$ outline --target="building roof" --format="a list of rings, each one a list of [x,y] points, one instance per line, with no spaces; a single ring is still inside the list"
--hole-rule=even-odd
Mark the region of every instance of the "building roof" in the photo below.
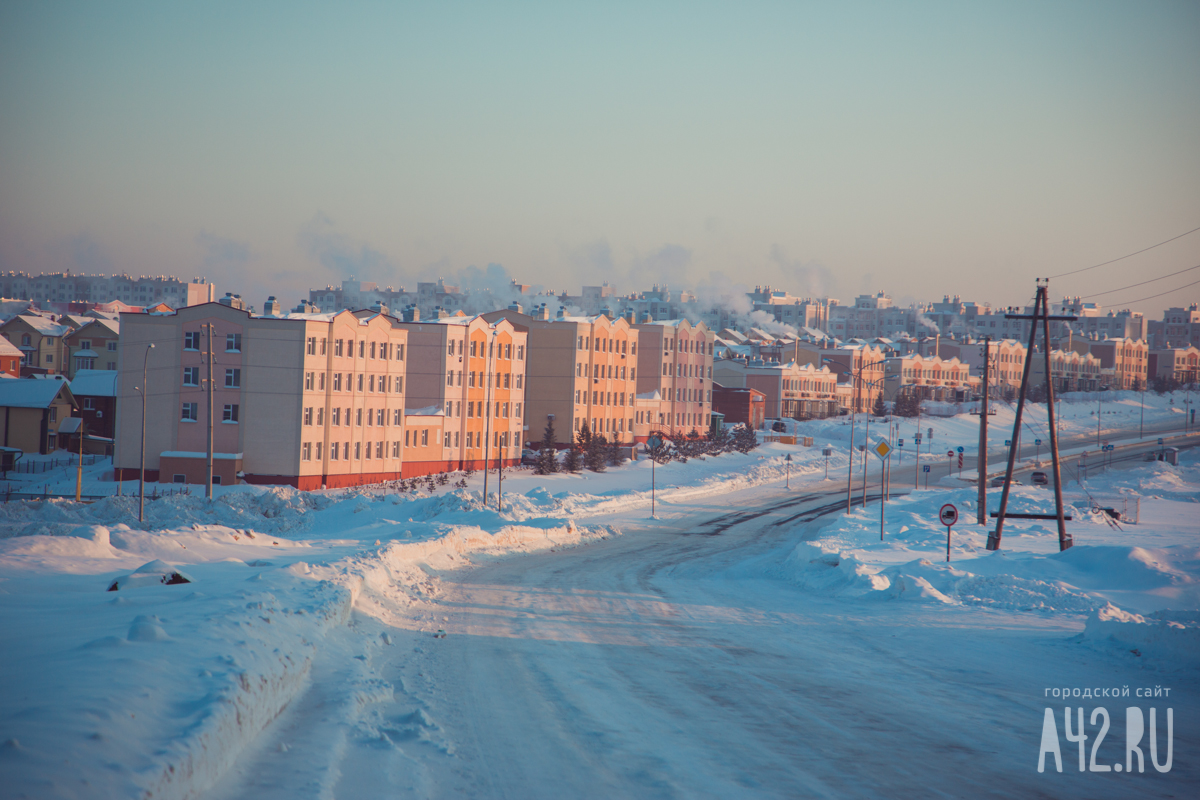
[[[0,407],[19,408],[47,408],[59,397],[60,393],[65,395],[64,399],[74,405],[74,397],[66,380],[49,379],[45,380],[20,379],[0,381]]]
[[[119,336],[119,322],[114,320],[113,319],[87,319],[82,326],[78,328],[69,334],[67,338],[78,339],[80,334],[95,335],[101,335],[110,334],[114,336]]]
[[[9,321],[11,322],[17,320],[24,322],[43,336],[65,336],[73,329],[69,326],[50,321],[47,317],[31,314],[20,314]]]
[[[24,353],[16,346],[10,342],[7,338],[0,336],[0,355],[7,356],[23,357]]]
[[[117,380],[118,372],[114,370],[103,370],[83,369],[77,371],[69,383],[74,396],[94,396],[117,397]]]

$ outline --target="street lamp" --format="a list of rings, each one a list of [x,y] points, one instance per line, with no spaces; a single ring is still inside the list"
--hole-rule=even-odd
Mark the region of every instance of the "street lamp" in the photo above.
[[[155,343],[149,343],[145,351],[142,386],[134,389],[139,392],[142,400],[141,425],[140,483],[139,506],[139,522],[144,521],[145,473],[145,444],[147,384],[149,351],[155,347]]]
[[[851,425],[847,484],[847,513],[851,513],[852,505],[852,486],[855,425],[859,393],[858,388],[863,381],[862,372],[867,369],[885,363],[883,360],[867,364],[863,363],[857,370],[846,371],[839,374],[855,377],[854,394],[851,407]],[[835,359],[828,357],[821,358],[822,364],[830,362],[837,363]],[[865,483],[865,463],[864,465],[864,494],[863,503],[866,504]],[[867,420],[867,430],[869,436],[869,414]]]

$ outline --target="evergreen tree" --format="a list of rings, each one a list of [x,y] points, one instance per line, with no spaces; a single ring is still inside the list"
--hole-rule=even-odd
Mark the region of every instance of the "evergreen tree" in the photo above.
[[[741,453],[747,453],[759,446],[757,436],[754,430],[744,424],[735,428],[733,436],[734,442],[734,449]]]
[[[567,450],[564,466],[567,471],[573,473],[578,473],[582,467],[582,457],[579,448],[573,445]]]
[[[553,425],[553,421],[548,421],[539,450],[535,467],[535,473],[539,475],[553,474],[559,471],[559,463],[557,458],[556,437],[556,432]]]
[[[607,460],[608,442],[604,434],[595,434],[590,439],[589,444],[583,455],[585,468],[595,472],[602,472],[606,470]]]
[[[882,390],[876,396],[872,411],[872,414],[877,417],[881,417],[886,415],[886,411]]]

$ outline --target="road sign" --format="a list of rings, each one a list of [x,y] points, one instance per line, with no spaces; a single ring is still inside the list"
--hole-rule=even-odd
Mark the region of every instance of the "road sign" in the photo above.
[[[1164,443],[1164,439],[1160,437],[1157,442],[1159,445],[1163,445]]]
[[[934,434],[934,429],[931,427],[927,429],[928,431],[928,436],[931,440],[932,439]]]
[[[914,437],[914,441],[919,445],[922,441],[922,435],[918,433]]]
[[[832,455],[833,453],[833,449],[828,447],[823,449],[822,454],[827,457]]]
[[[792,455],[790,453],[786,455],[785,460],[786,462],[790,462],[794,459],[792,459]]]
[[[946,504],[941,507],[939,514],[939,519],[941,523],[947,527],[947,540],[946,559],[949,563],[951,552],[951,528],[958,520],[958,513],[956,507],[952,504]]]
[[[886,440],[880,440],[872,449],[881,460],[886,459],[893,449]]]
[[[960,446],[956,448],[956,449],[958,453],[963,453],[965,452],[964,447]]]
[[[953,457],[955,454],[953,450],[947,452],[948,457]]]
[[[1036,438],[1035,440],[1035,444],[1036,446],[1040,446],[1042,442],[1041,438]]]
[[[904,444],[904,440],[905,439],[902,438],[898,439],[898,446],[903,448]]]
[[[964,455],[960,452],[957,459],[958,463],[958,467],[961,469],[963,467]]]
[[[923,472],[927,473],[931,471],[930,465],[924,465],[923,468]]]
[[[646,444],[652,449],[656,449],[662,446],[663,441],[658,435],[653,435],[649,437]]]
[[[1006,439],[1005,442],[1005,446],[1007,447],[1011,447],[1012,445],[1012,440],[1010,439]]]

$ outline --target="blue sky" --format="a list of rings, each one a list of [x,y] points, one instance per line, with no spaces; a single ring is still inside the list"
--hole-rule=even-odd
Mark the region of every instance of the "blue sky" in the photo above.
[[[570,290],[607,279],[625,292],[660,280],[678,285],[758,283],[849,300],[862,291],[887,290],[897,301],[939,299],[944,292],[1007,306],[1032,297],[1033,279],[1108,260],[1200,225],[1200,3],[440,3],[27,3],[0,4],[0,268],[212,275],[219,291],[239,291],[257,305],[270,292],[293,304],[303,291],[350,276],[396,285],[498,264],[520,281]],[[1136,258],[1052,283],[1052,297],[1099,292],[1200,264],[1199,232]],[[1096,299],[1115,306],[1200,279],[1199,271]],[[1161,307],[1200,300],[1199,285],[1133,306],[1157,317]]]

